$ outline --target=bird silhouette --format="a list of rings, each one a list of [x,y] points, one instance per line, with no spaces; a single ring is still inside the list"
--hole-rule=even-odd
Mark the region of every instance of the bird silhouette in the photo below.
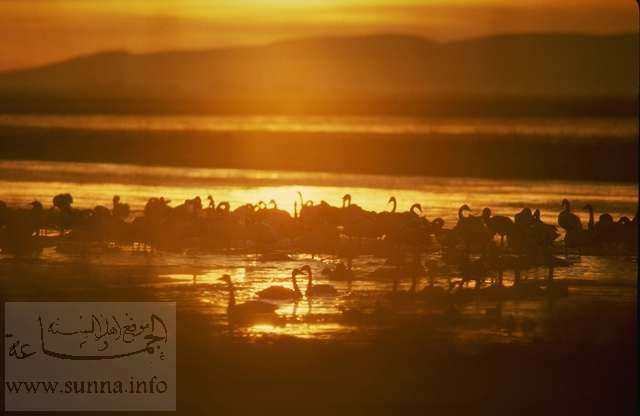
[[[320,285],[313,284],[313,279],[311,267],[307,265],[305,265],[299,269],[307,274],[308,278],[308,282],[305,294],[307,298],[318,297],[322,297],[326,296],[329,297],[336,296],[338,293],[334,286],[327,284],[318,284]]]
[[[292,271],[291,276],[292,283],[293,289],[280,286],[271,286],[256,293],[260,299],[280,300],[297,300],[302,298],[302,293],[298,286],[296,276],[303,273],[301,270],[296,268]]]
[[[237,304],[235,298],[235,288],[231,279],[230,275],[225,274],[219,280],[226,282],[229,293],[229,297],[227,309],[227,315],[230,323],[244,324],[261,323],[272,323],[278,320],[278,316],[274,313],[278,308],[278,306],[267,302],[251,300],[243,303]]]

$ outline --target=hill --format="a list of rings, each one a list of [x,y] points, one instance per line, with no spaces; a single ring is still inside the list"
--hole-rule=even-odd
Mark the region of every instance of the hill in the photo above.
[[[497,36],[446,43],[435,43],[420,37],[401,35],[384,35],[290,40],[263,46],[192,51],[171,51],[147,54],[134,54],[116,51],[78,57],[66,61],[30,69],[0,73],[0,111],[36,110],[48,106],[74,111],[97,107],[105,111],[172,111],[186,109],[220,112],[296,112],[300,111],[337,112],[392,112],[433,111],[442,106],[501,104],[507,108],[515,102],[527,107],[536,102],[564,102],[576,107],[585,102],[600,102],[605,107],[614,107],[617,100],[634,100],[637,94],[638,72],[638,39],[632,34],[602,36],[559,34],[499,35]]]

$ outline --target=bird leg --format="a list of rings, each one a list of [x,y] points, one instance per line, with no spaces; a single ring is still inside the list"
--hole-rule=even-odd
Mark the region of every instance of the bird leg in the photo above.
[[[514,270],[514,286],[519,284],[521,279],[521,274],[520,269],[516,267]]]

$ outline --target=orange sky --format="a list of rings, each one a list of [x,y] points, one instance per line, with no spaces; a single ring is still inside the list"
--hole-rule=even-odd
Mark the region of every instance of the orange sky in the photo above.
[[[0,70],[30,66],[62,59],[75,55],[110,49],[123,49],[136,52],[184,48],[197,48],[264,43],[280,39],[301,36],[335,35],[392,32],[413,33],[439,40],[446,40],[509,32],[571,32],[604,33],[637,31],[638,12],[635,0],[348,0],[8,0],[0,0]]]

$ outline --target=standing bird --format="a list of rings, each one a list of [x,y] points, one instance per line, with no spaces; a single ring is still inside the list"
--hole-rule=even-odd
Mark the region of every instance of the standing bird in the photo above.
[[[482,218],[472,215],[464,216],[464,214],[462,213],[472,211],[466,203],[458,209],[458,221],[453,231],[465,245],[468,252],[473,246],[477,246],[483,249],[490,240],[491,236]]]
[[[120,202],[120,195],[115,195],[112,200],[113,204],[112,213],[113,216],[122,220],[127,219],[130,213],[130,208],[129,204],[123,203]]]
[[[571,246],[577,246],[581,238],[582,230],[582,224],[579,217],[571,212],[570,203],[567,199],[563,199],[562,204],[563,209],[558,216],[558,223],[566,232],[564,241],[565,243],[565,255],[569,254],[567,249]]]
[[[564,229],[568,232],[570,232],[578,230],[582,230],[582,224],[580,218],[576,215],[572,213],[570,207],[570,203],[567,199],[563,199],[562,204],[563,209],[558,216],[558,224]]]
[[[491,208],[484,208],[482,212],[482,219],[492,235],[498,234],[501,239],[501,245],[504,246],[504,237],[511,234],[513,230],[514,223],[509,217],[503,216],[492,216]]]
[[[560,234],[558,232],[556,226],[551,224],[547,224],[542,221],[540,217],[540,213],[539,209],[536,209],[533,214],[534,222],[531,227],[530,231],[532,235],[533,241],[538,247],[548,247],[552,245],[554,241],[558,238]]]
[[[292,281],[293,289],[288,288],[281,286],[271,286],[257,293],[258,297],[262,299],[281,300],[297,300],[302,298],[302,293],[299,288],[296,280],[297,275],[302,274],[301,270],[296,268],[292,272],[291,277]]]
[[[307,288],[305,294],[308,298],[316,297],[321,296],[336,296],[338,293],[334,286],[327,284],[314,285],[312,279],[313,279],[312,274],[311,268],[307,265],[303,266],[299,270],[306,272],[308,276],[308,281]]]
[[[522,229],[529,227],[534,221],[534,218],[531,210],[529,207],[525,207],[518,213],[514,217],[516,226]]]
[[[228,318],[230,322],[243,324],[261,322],[272,322],[278,318],[274,311],[279,307],[270,303],[262,301],[249,301],[240,304],[236,304],[235,297],[235,288],[229,275],[225,274],[219,279],[227,283],[229,294],[229,298],[227,310]]]

